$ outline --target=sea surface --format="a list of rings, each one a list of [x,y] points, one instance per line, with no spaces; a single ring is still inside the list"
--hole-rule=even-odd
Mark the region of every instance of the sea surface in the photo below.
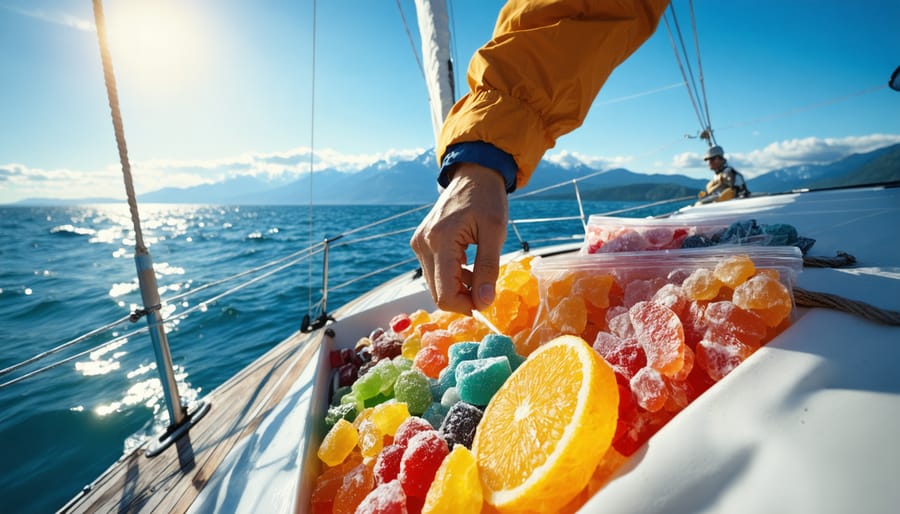
[[[142,306],[134,262],[135,231],[126,205],[89,205],[68,207],[0,207],[0,370],[0,512],[39,513],[56,511],[128,451],[167,427],[167,414],[145,318],[133,324],[124,318]],[[321,314],[323,241],[329,239],[328,313],[361,293],[393,277],[417,269],[407,241],[428,210],[407,206],[218,206],[146,204],[139,207],[143,239],[153,258],[180,395],[188,402],[198,400],[300,328],[303,317]],[[573,241],[584,232],[578,219],[551,223],[516,223],[519,236],[534,247],[546,240]],[[575,201],[511,201],[511,216],[513,220],[580,216]],[[584,214],[603,213],[635,205],[622,202],[587,202]],[[668,205],[621,214],[625,216],[647,216],[671,211],[681,205]],[[392,270],[353,282],[354,277],[409,260]],[[521,248],[521,239],[510,229],[505,251]],[[47,351],[45,358],[10,369]],[[368,226],[388,217],[388,223]]]

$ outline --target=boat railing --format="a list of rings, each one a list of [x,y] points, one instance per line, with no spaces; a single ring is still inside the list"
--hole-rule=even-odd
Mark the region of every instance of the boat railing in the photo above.
[[[412,233],[421,219],[415,219],[417,224],[353,238],[348,237],[431,208],[433,204],[425,204],[358,226],[286,255],[259,265],[164,298],[163,306],[179,303],[204,292],[215,293],[190,307],[167,316],[160,321],[166,327],[197,312],[203,311],[216,302],[320,255],[322,259],[320,299],[307,307],[312,312],[318,311],[318,320],[328,322],[328,303],[329,294],[349,287],[359,282],[399,269],[418,264],[415,256],[373,269],[365,270],[337,284],[329,284],[329,260],[331,251],[354,248],[365,243]],[[0,370],[1,389],[18,383],[93,353],[102,351],[149,331],[148,325],[121,333],[116,332],[140,319],[140,312],[133,312],[64,342],[54,347]],[[572,185],[579,215],[509,219],[509,237],[514,238],[523,250],[528,251],[531,247],[555,243],[578,241],[584,234],[575,234],[534,239],[528,239],[521,228],[526,225],[579,221],[583,226],[587,220],[578,184],[603,172],[598,172],[511,197],[510,202],[525,201],[553,189]],[[621,214],[690,199],[694,197],[681,197],[650,203],[644,203],[603,213],[607,215]],[[118,334],[102,342],[63,356],[40,367],[35,366],[51,358],[110,333]],[[308,331],[317,328],[314,320],[300,326]],[[230,286],[221,291],[215,288]],[[8,378],[17,372],[18,376]]]

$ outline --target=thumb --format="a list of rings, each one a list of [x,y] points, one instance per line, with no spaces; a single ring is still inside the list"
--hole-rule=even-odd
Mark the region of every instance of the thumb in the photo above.
[[[503,240],[502,235],[499,241],[493,238],[489,241],[479,241],[473,266],[472,279],[472,300],[476,309],[482,310],[490,306],[495,297],[495,288],[499,272],[499,263]]]

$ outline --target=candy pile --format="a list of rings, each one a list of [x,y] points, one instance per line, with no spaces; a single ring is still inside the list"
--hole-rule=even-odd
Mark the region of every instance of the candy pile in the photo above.
[[[773,269],[758,269],[748,255],[736,254],[723,258],[698,261],[709,265],[675,269],[642,267],[638,261],[630,271],[624,263],[614,270],[580,269],[565,262],[537,269],[543,302],[528,346],[538,346],[562,333],[576,335],[592,343],[594,348],[615,370],[621,394],[618,427],[613,443],[615,450],[629,456],[673,416],[786,327],[793,304],[791,291],[781,282],[779,272]],[[631,260],[641,260],[632,254]]]
[[[317,453],[324,466],[314,486],[310,507],[316,513],[515,511],[525,506],[534,511],[573,512],[602,487],[615,470],[668,420],[788,325],[793,301],[783,275],[772,266],[758,266],[749,255],[735,254],[667,266],[608,269],[582,263],[600,256],[579,256],[579,266],[560,258],[538,262],[526,257],[501,267],[496,302],[483,314],[506,335],[492,334],[475,319],[441,311],[400,314],[349,349],[331,351],[330,357],[335,373],[331,404],[325,421],[328,431]]]
[[[600,253],[661,250],[708,247],[722,244],[780,246],[798,246],[804,254],[814,244],[815,240],[799,236],[796,228],[788,224],[758,224],[754,219],[737,221],[713,220],[696,220],[671,218],[663,219],[629,219],[594,216],[590,216],[586,231],[584,252],[589,254]]]

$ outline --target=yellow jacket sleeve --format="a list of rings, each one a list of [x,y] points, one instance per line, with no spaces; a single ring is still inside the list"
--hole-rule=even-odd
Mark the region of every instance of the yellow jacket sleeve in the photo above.
[[[510,0],[501,10],[492,39],[473,56],[468,69],[469,93],[458,101],[445,120],[436,152],[440,163],[448,146],[463,142],[484,141],[511,155],[517,163],[517,187],[525,185],[545,152],[555,145],[556,139],[581,125],[594,99],[611,72],[652,35],[669,0]]]

